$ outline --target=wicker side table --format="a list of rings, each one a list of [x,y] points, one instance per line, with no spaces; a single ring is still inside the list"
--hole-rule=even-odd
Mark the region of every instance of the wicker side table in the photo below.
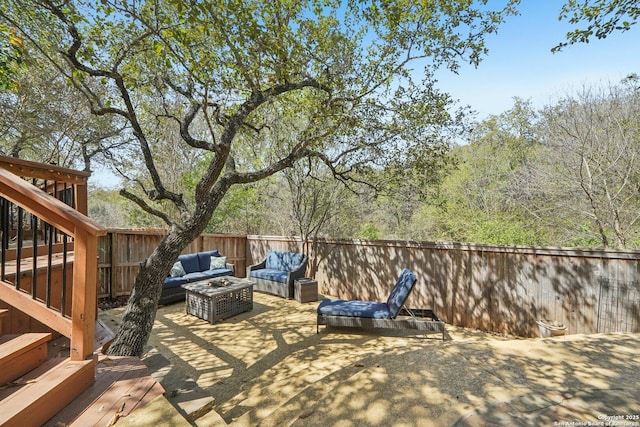
[[[317,280],[309,278],[303,278],[294,280],[294,298],[300,303],[316,301],[318,300],[318,284]]]

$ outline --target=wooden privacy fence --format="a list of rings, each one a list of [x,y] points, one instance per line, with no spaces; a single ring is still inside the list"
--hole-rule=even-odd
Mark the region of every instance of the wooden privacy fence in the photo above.
[[[116,230],[110,230],[106,236],[100,238],[98,245],[98,292],[99,298],[116,298],[130,295],[136,277],[140,269],[140,262],[148,257],[166,234],[166,230],[156,229],[120,229]],[[227,257],[227,262],[235,265],[236,276],[244,278],[246,266],[246,236],[242,235],[218,234],[202,234],[182,251],[188,253],[218,249],[221,254]]]
[[[341,298],[385,301],[403,266],[417,273],[418,283],[407,306],[418,308],[433,308],[438,315],[449,324],[521,336],[538,336],[537,320],[555,320],[567,326],[569,333],[640,332],[640,251],[529,247],[402,241],[371,241],[319,239],[310,243],[286,237],[205,234],[195,240],[183,253],[217,249],[236,267],[236,276],[244,278],[246,266],[261,261],[269,250],[303,251],[310,256],[308,274],[318,280],[320,293]],[[129,295],[139,269],[139,263],[149,255],[165,234],[162,230],[111,230],[99,243],[99,297],[123,297]]]
[[[449,324],[528,337],[539,336],[536,320],[556,320],[567,326],[569,333],[626,332],[640,332],[640,251],[626,251],[587,249],[525,247],[398,241],[345,241],[321,239],[305,246],[298,240],[279,237],[247,236],[247,263],[259,262],[269,249],[286,250],[304,250],[310,257],[310,268],[318,281],[321,293],[342,298],[385,301],[402,267],[408,267],[417,274],[418,282],[407,306],[418,308],[433,308],[438,315]]]

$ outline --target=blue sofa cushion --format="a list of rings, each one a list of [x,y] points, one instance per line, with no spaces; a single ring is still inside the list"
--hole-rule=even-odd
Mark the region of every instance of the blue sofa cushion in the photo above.
[[[199,265],[198,271],[203,271],[208,270],[212,267],[210,267],[211,256],[219,257],[221,256],[218,250],[211,250],[209,251],[197,252],[198,263]]]
[[[233,270],[226,268],[222,269],[209,270],[202,272],[198,272],[188,273],[183,276],[179,277],[169,277],[165,278],[163,285],[163,289],[167,289],[180,288],[180,286],[184,284],[201,280],[205,280],[211,278],[228,275],[233,275]]]
[[[265,269],[278,270],[288,272],[293,271],[300,266],[304,258],[304,254],[300,253],[277,251],[270,251],[266,258]]]
[[[198,255],[194,253],[195,254],[187,254],[179,255],[178,259],[181,263],[184,269],[185,273],[191,273],[201,271],[198,259]]]
[[[168,289],[176,287],[180,287],[183,284],[187,283],[187,279],[184,275],[180,277],[167,277],[164,281],[163,285],[163,289]]]
[[[234,271],[232,269],[228,268],[224,267],[226,268],[218,269],[212,269],[201,272],[211,277],[215,277],[227,275],[233,275]]]
[[[216,277],[228,275],[234,276],[234,269],[228,268],[225,261],[224,268],[211,269],[211,257],[220,257],[226,261],[217,250],[212,250],[190,254],[183,254],[178,256],[178,262],[175,264],[176,268],[176,274],[181,273],[184,275],[177,277],[172,277],[171,273],[164,279],[161,296],[159,303],[164,305],[175,301],[184,300],[186,290],[180,286],[188,283],[203,280],[207,280]],[[182,267],[183,272],[178,271],[178,265]]]
[[[390,318],[390,314],[387,304],[382,302],[373,302],[357,300],[323,299],[317,309],[318,314],[325,315],[371,318],[385,319]]]
[[[187,273],[184,277],[187,281],[189,283],[207,279],[211,277],[203,272],[197,271],[198,272]]]
[[[261,269],[251,271],[250,276],[251,277],[269,280],[278,282],[282,283],[286,283],[287,279],[288,273],[287,271],[278,270],[267,268]]]
[[[390,294],[386,304],[388,307],[391,318],[395,318],[408,297],[417,279],[415,275],[408,269],[404,267],[395,285]]]

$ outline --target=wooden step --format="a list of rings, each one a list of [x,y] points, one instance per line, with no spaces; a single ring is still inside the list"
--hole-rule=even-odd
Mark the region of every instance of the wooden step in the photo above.
[[[0,386],[4,385],[19,378],[47,360],[47,342],[51,340],[51,333],[26,333],[28,334],[4,336],[0,345]]]
[[[2,409],[0,413],[0,426],[6,427],[21,426],[38,426],[42,425],[93,384],[95,377],[95,359],[76,362],[67,358],[63,359],[51,359],[25,375],[15,382],[15,386],[0,390],[0,405]]]

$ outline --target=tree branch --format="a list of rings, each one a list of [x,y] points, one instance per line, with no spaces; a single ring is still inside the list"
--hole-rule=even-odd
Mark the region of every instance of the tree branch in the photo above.
[[[125,106],[126,110],[122,110],[110,108],[104,108],[96,110],[92,109],[93,114],[120,114],[131,124],[133,133],[139,143],[148,170],[154,185],[155,191],[153,196],[150,192],[146,193],[155,200],[163,199],[172,201],[181,212],[186,212],[187,208],[181,195],[167,190],[163,184],[155,164],[148,141],[137,117],[136,111],[125,83],[124,78],[115,68],[111,71],[95,69],[84,64],[78,59],[77,55],[82,45],[82,39],[76,26],[65,14],[61,9],[50,1],[46,0],[45,4],[50,10],[65,26],[72,39],[72,44],[67,50],[60,52],[74,68],[93,77],[104,77],[112,80],[118,89],[119,95]],[[147,38],[152,33],[144,33]],[[141,38],[137,38],[135,42],[140,42]]]
[[[177,224],[167,215],[162,211],[153,208],[144,201],[144,200],[132,193],[131,193],[125,189],[121,189],[119,192],[120,195],[135,203],[142,209],[146,212],[152,215],[156,216],[160,218],[168,225],[173,227]]]

